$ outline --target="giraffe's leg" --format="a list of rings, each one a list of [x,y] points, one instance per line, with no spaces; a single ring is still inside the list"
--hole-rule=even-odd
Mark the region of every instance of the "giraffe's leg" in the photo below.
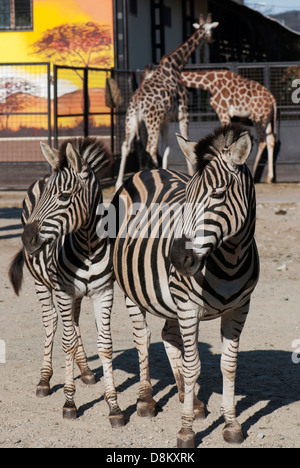
[[[269,183],[273,182],[274,176],[274,153],[275,141],[275,137],[272,131],[272,126],[269,122],[266,128],[266,140],[268,155],[268,173],[267,177],[266,182]]]
[[[184,138],[188,140],[188,113],[185,113],[182,109],[181,112],[178,114],[182,116],[181,117],[179,120],[179,125],[180,133]],[[194,172],[195,172],[193,166],[190,161],[189,162],[186,158],[187,170],[188,168],[188,174],[191,176],[193,176]]]
[[[266,136],[265,129],[260,122],[254,121],[254,124],[256,128],[259,143],[258,144],[258,150],[255,159],[252,172],[253,177],[254,179],[257,169],[257,168],[263,152],[267,144],[266,140]]]
[[[221,369],[223,377],[222,413],[225,420],[225,426],[223,430],[223,437],[226,442],[231,443],[242,443],[244,439],[241,427],[236,418],[235,405],[235,380],[237,365],[237,357],[238,353],[240,336],[249,310],[249,303],[236,311],[222,315],[221,322],[222,351],[221,364]]]
[[[145,123],[147,131],[147,141],[146,150],[149,154],[155,167],[159,167],[157,156],[157,150],[160,133],[162,128],[165,116],[163,115],[157,115],[154,120],[147,116],[145,120]]]
[[[125,123],[126,128],[125,137],[121,150],[121,159],[118,176],[115,186],[116,191],[119,189],[123,182],[123,180],[127,158],[130,151],[131,144],[134,138],[137,135],[138,131],[137,125],[138,126],[137,116],[135,111],[131,105],[130,106],[127,111],[126,120],[126,125]]]
[[[130,146],[132,141],[134,137],[134,133],[133,133],[123,142],[121,150],[121,159],[118,176],[115,186],[115,190],[117,191],[121,186],[123,182],[123,180],[125,169],[127,158],[130,151]]]
[[[75,361],[79,368],[81,373],[81,379],[84,384],[91,385],[96,384],[95,378],[93,373],[89,367],[87,363],[87,357],[83,345],[79,325],[79,320],[82,298],[76,298],[74,306],[74,319],[75,327],[78,338],[78,345],[75,357]]]
[[[258,146],[258,150],[256,155],[253,167],[253,170],[252,173],[254,179],[256,173],[259,162],[261,158],[263,152],[266,146],[266,141],[262,142],[260,142]]]
[[[52,293],[41,283],[36,281],[36,291],[40,302],[42,306],[42,317],[45,333],[44,357],[41,372],[41,377],[36,390],[36,395],[39,397],[44,397],[49,395],[50,391],[50,380],[53,374],[52,361],[52,356],[55,332],[56,332],[58,319],[56,310],[53,301]]]
[[[178,118],[180,134],[187,140],[189,139],[189,131],[188,133],[189,125],[188,102],[188,92],[185,86],[183,86],[181,90],[180,88],[178,99]],[[191,177],[194,173],[194,169],[190,161],[186,160],[187,165],[188,173]]]
[[[162,337],[164,344],[170,363],[177,386],[179,395],[179,399],[182,404],[184,401],[184,382],[182,366],[182,347],[183,345],[179,327],[178,321],[166,320],[165,325],[162,331]],[[194,394],[194,414],[196,419],[203,419],[206,417],[204,404]]]
[[[188,130],[189,124],[188,103],[188,92],[185,86],[183,86],[179,89],[178,100],[178,117],[180,133],[185,139],[189,139]]]
[[[163,144],[163,150],[162,167],[163,169],[167,169],[168,165],[168,158],[170,151],[170,147],[168,143],[168,136],[169,124],[166,122],[163,123],[161,132]]]
[[[126,303],[133,325],[133,336],[138,352],[139,357],[140,377],[139,396],[137,404],[137,414],[142,417],[151,417],[155,416],[155,411],[156,403],[153,397],[153,390],[150,379],[149,368],[149,353],[148,355],[151,334],[146,321],[146,312],[137,307],[129,298],[126,298]]]
[[[178,448],[194,448],[195,444],[195,434],[192,428],[194,417],[194,405],[195,385],[200,373],[201,367],[198,350],[198,327],[199,323],[198,312],[193,310],[189,311],[185,310],[184,311],[178,310],[178,317],[180,330],[183,341],[184,347],[183,372],[184,382],[184,402],[182,414],[182,426],[177,436],[177,444]]]
[[[105,399],[109,407],[109,418],[112,428],[124,426],[124,417],[118,404],[116,391],[113,374],[112,357],[112,353],[111,320],[111,312],[113,301],[113,288],[107,288],[101,295],[92,298],[96,323],[98,332],[98,339],[97,343],[98,351],[103,367],[105,390]]]

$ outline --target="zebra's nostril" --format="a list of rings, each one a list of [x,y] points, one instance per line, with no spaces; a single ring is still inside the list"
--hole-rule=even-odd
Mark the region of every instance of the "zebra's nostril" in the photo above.
[[[30,245],[36,245],[37,239],[37,238],[35,235],[33,238],[32,236],[30,240],[29,241]]]
[[[187,255],[184,260],[184,262],[183,262],[185,267],[188,268],[192,266],[194,262],[194,259],[192,255]]]

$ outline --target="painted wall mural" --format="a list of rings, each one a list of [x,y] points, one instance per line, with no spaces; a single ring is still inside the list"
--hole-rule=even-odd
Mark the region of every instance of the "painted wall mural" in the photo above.
[[[67,66],[109,68],[114,64],[113,43],[113,13],[112,0],[31,0],[32,28],[28,30],[4,30],[1,26],[1,16],[5,15],[0,6],[0,118],[0,138],[24,135],[41,135],[45,132],[48,124],[47,109],[47,81],[45,66],[34,66],[30,63],[41,62]],[[70,112],[74,114],[82,112],[82,98],[83,72],[61,71],[58,80],[58,113]],[[105,72],[103,76],[99,75],[89,82],[91,101],[91,111],[96,112],[110,112],[105,105]],[[65,128],[74,127],[79,124],[79,118],[70,118],[58,123]],[[109,116],[96,116],[94,125],[109,125]],[[24,112],[33,114],[25,119]],[[14,64],[26,62],[23,66]],[[25,2],[27,6],[31,2]]]

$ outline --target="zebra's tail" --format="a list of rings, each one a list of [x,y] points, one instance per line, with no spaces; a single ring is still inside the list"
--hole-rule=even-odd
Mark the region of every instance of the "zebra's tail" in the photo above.
[[[23,280],[23,268],[25,259],[23,247],[15,256],[12,261],[9,268],[8,275],[13,288],[16,295],[19,295],[21,288]]]

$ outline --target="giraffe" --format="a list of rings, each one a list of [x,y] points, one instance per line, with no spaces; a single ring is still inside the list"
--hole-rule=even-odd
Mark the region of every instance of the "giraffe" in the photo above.
[[[166,169],[169,150],[167,141],[168,125],[171,120],[178,117],[181,135],[188,138],[188,111],[187,107],[188,93],[181,80],[181,73],[191,54],[202,41],[211,42],[212,30],[219,24],[211,21],[211,17],[209,14],[206,21],[200,16],[200,22],[193,25],[196,29],[193,34],[173,51],[163,56],[155,71],[147,76],[133,95],[131,99],[126,113],[125,128],[125,138],[122,146],[120,167],[116,185],[116,190],[121,186],[123,178],[126,160],[134,137],[139,138],[138,125],[143,120],[147,131],[147,140],[146,151],[150,156],[154,165],[158,167],[157,152],[158,140],[161,132],[165,147],[162,166]]]
[[[274,97],[269,90],[256,81],[250,80],[230,71],[221,70],[211,70],[201,71],[197,70],[185,71],[181,72],[182,81],[186,87],[205,89],[211,93],[210,103],[217,114],[219,119],[223,125],[229,124],[232,117],[248,117],[253,123],[257,133],[259,142],[254,164],[253,169],[253,178],[262,154],[267,145],[268,155],[268,172],[266,182],[270,183],[274,180],[273,157],[275,142],[277,111],[277,105]]]

